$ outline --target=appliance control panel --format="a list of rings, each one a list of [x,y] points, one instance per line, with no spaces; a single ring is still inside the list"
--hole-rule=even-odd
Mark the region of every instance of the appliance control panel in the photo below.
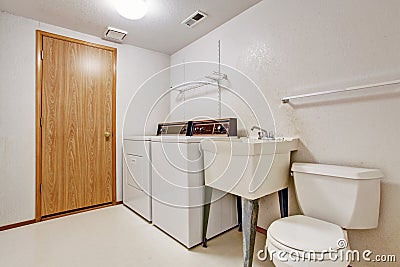
[[[189,127],[189,122],[170,122],[166,123],[159,123],[158,125],[157,136],[162,135],[187,135]]]
[[[224,136],[237,136],[237,118],[228,118],[226,119],[215,119],[201,120],[182,122],[177,122],[159,123],[158,126],[157,135],[174,135],[197,136],[201,135]]]
[[[237,121],[234,117],[229,119],[221,119],[209,120],[197,121],[193,121],[192,135],[195,136],[202,135],[206,135],[229,136],[237,136]]]

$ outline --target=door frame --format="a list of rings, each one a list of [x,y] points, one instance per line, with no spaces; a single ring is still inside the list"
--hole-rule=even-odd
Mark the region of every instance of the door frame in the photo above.
[[[43,75],[42,70],[43,68],[42,63],[43,37],[48,37],[79,44],[97,48],[113,52],[113,77],[112,100],[112,205],[116,205],[116,136],[116,72],[117,48],[110,47],[80,40],[55,34],[39,30],[36,30],[36,214],[35,218],[37,222],[42,220],[41,211],[41,193],[42,171],[42,129],[41,125],[42,105],[42,83]]]

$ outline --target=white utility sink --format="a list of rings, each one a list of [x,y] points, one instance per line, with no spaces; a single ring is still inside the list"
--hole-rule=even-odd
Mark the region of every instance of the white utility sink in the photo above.
[[[250,200],[258,199],[264,196],[278,191],[287,187],[290,173],[290,159],[291,151],[298,150],[298,139],[292,138],[280,138],[268,140],[264,140],[241,138],[242,139],[218,140],[206,139],[201,142],[201,147],[204,152],[205,185],[214,188],[243,197]]]

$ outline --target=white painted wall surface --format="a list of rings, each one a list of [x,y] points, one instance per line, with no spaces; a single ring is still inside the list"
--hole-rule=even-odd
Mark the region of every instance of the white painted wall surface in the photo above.
[[[222,41],[222,63],[229,65],[245,73],[258,84],[271,105],[276,122],[278,136],[299,136],[302,143],[299,151],[293,154],[293,160],[299,162],[314,162],[364,167],[381,168],[385,175],[382,184],[381,216],[378,229],[369,230],[349,230],[350,243],[353,249],[370,249],[375,253],[400,254],[400,210],[398,206],[400,199],[400,161],[398,156],[400,129],[399,119],[400,107],[400,86],[394,86],[294,101],[291,105],[281,105],[280,98],[287,96],[371,83],[400,78],[400,2],[396,0],[379,1],[373,0],[330,1],[309,0],[299,1],[283,0],[277,1],[265,0],[171,56],[171,64],[201,60],[217,61],[217,41]],[[271,195],[262,200],[260,211],[259,226],[266,228],[275,219],[279,217],[277,195]],[[250,96],[241,82],[232,84],[232,88],[241,95],[246,95],[247,100],[257,109],[261,108],[256,95]],[[172,85],[189,79],[181,68],[172,73],[171,80]],[[190,115],[199,115],[215,107],[197,105],[190,110]],[[299,213],[291,185],[290,214]],[[174,113],[174,118],[184,118],[187,106]],[[376,263],[361,262],[352,266],[383,266]],[[171,96],[171,110],[182,102]],[[211,98],[216,98],[215,92],[200,91]],[[229,103],[237,107],[238,101],[230,98]]]
[[[35,64],[36,29],[37,29],[100,44],[117,47],[118,51],[117,64],[117,153],[117,200],[122,200],[122,138],[122,121],[130,98],[143,82],[149,77],[160,70],[169,66],[171,58],[167,55],[127,45],[120,45],[104,41],[97,37],[91,36],[1,12],[0,17],[0,34],[1,38],[0,47],[0,78],[1,82],[0,89],[0,218],[0,226],[33,219],[35,215]],[[159,118],[154,117],[153,125],[160,120],[161,116],[169,110],[169,103],[164,102],[160,109]],[[159,80],[160,84],[153,90],[165,90],[169,85],[169,81]],[[133,114],[132,121],[141,118],[141,114]],[[146,104],[147,100],[143,99],[139,103]],[[142,129],[143,125],[137,125],[138,129]]]

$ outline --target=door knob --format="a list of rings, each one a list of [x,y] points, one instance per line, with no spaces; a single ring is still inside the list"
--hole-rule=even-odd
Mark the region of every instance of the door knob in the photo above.
[[[111,136],[111,133],[107,131],[104,133],[104,135],[107,139],[108,138]]]

